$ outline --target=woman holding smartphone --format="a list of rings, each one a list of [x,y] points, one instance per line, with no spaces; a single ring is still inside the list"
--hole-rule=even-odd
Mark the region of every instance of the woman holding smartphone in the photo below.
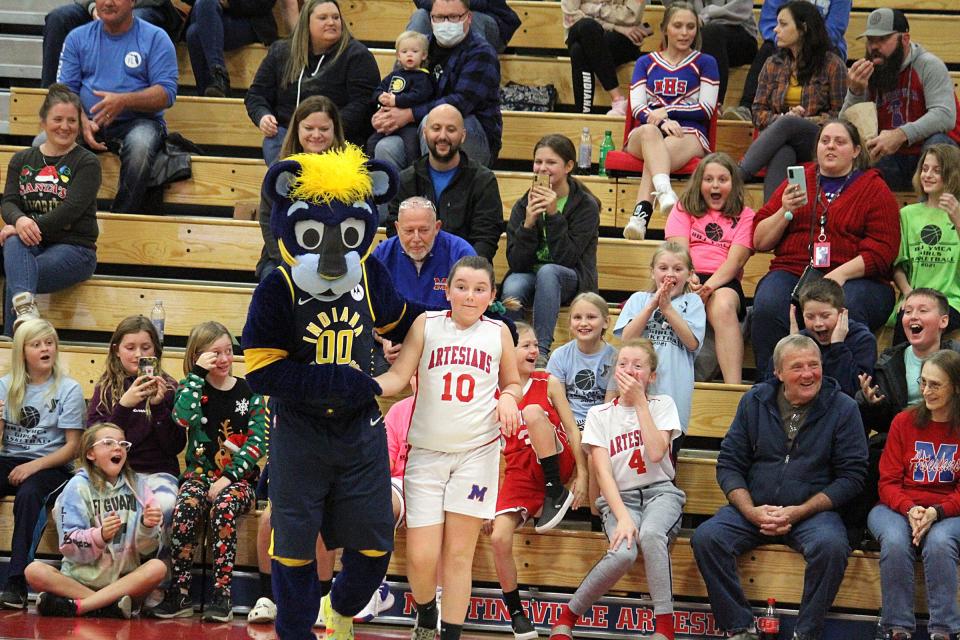
[[[784,181],[755,216],[753,243],[757,251],[772,251],[776,254],[768,273],[758,284],[753,303],[752,337],[757,365],[757,380],[763,380],[769,372],[765,370],[777,341],[788,334],[791,294],[806,269],[813,269],[843,286],[849,318],[867,324],[873,332],[886,321],[893,307],[894,295],[890,283],[892,262],[897,255],[900,241],[899,209],[896,200],[877,170],[868,168],[868,160],[856,127],[844,121],[829,120],[820,126],[816,141],[816,162],[803,165],[803,185]]]
[[[534,184],[513,206],[507,228],[507,262],[510,270],[501,289],[502,298],[516,298],[527,308],[532,307],[534,327],[540,350],[537,366],[545,366],[549,354],[560,306],[570,302],[577,293],[598,291],[598,277],[596,261],[599,226],[599,201],[584,185],[571,176],[576,160],[576,151],[572,142],[563,135],[551,134],[542,138],[534,147]]]

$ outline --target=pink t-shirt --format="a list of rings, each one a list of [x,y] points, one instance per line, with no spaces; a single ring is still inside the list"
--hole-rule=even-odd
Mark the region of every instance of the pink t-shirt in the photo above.
[[[391,476],[403,478],[408,452],[407,435],[411,421],[414,405],[415,396],[412,395],[395,403],[388,411],[384,419],[386,429],[388,452],[392,467]]]
[[[671,211],[667,219],[664,234],[667,239],[678,236],[688,238],[690,255],[697,273],[713,274],[727,258],[732,244],[740,245],[752,250],[752,245],[754,210],[745,206],[736,222],[724,216],[720,211],[710,210],[700,218],[688,214],[678,202]],[[737,276],[737,280],[742,277],[742,271]]]

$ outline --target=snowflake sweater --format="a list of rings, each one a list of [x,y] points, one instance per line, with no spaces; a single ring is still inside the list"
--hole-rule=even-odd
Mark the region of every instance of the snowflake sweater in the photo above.
[[[173,419],[187,430],[186,467],[181,479],[204,475],[213,481],[223,475],[235,482],[243,479],[254,481],[259,473],[257,463],[265,449],[266,419],[265,403],[262,396],[253,392],[244,379],[238,377],[232,389],[224,391],[218,390],[205,381],[207,371],[196,365],[188,376],[181,381],[174,404]]]

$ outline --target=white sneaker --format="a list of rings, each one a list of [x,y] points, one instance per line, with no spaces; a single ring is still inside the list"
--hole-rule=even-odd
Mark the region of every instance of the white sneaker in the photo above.
[[[392,593],[388,584],[385,580],[374,593],[366,606],[352,618],[357,622],[368,622],[379,615],[381,612],[388,611],[393,605],[395,601],[395,597]]]
[[[606,115],[611,116],[618,116],[623,117],[626,115],[627,107],[627,99],[622,98],[612,101],[611,108]]]
[[[256,602],[254,606],[249,612],[247,618],[248,623],[260,624],[261,623],[271,623],[275,621],[277,613],[277,608],[274,602],[270,599],[266,597],[261,597]]]
[[[38,319],[41,317],[37,306],[33,294],[29,292],[22,292],[13,296],[11,300],[11,304],[16,317],[13,324],[13,332],[15,333],[18,327],[23,323],[32,319]]]
[[[624,238],[634,240],[644,240],[649,218],[649,214],[641,208],[640,203],[637,203],[633,213],[624,228],[623,233]]]
[[[661,214],[666,217],[679,200],[678,195],[671,189],[664,192],[654,192],[654,195],[656,202]]]

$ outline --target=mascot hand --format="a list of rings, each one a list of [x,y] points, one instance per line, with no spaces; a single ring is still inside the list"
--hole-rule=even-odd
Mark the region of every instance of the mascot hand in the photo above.
[[[346,371],[345,373],[349,386],[355,389],[355,393],[358,397],[364,395],[362,390],[367,390],[374,396],[378,396],[382,394],[382,390],[380,386],[373,377],[358,369],[351,366],[352,367],[345,367]]]

